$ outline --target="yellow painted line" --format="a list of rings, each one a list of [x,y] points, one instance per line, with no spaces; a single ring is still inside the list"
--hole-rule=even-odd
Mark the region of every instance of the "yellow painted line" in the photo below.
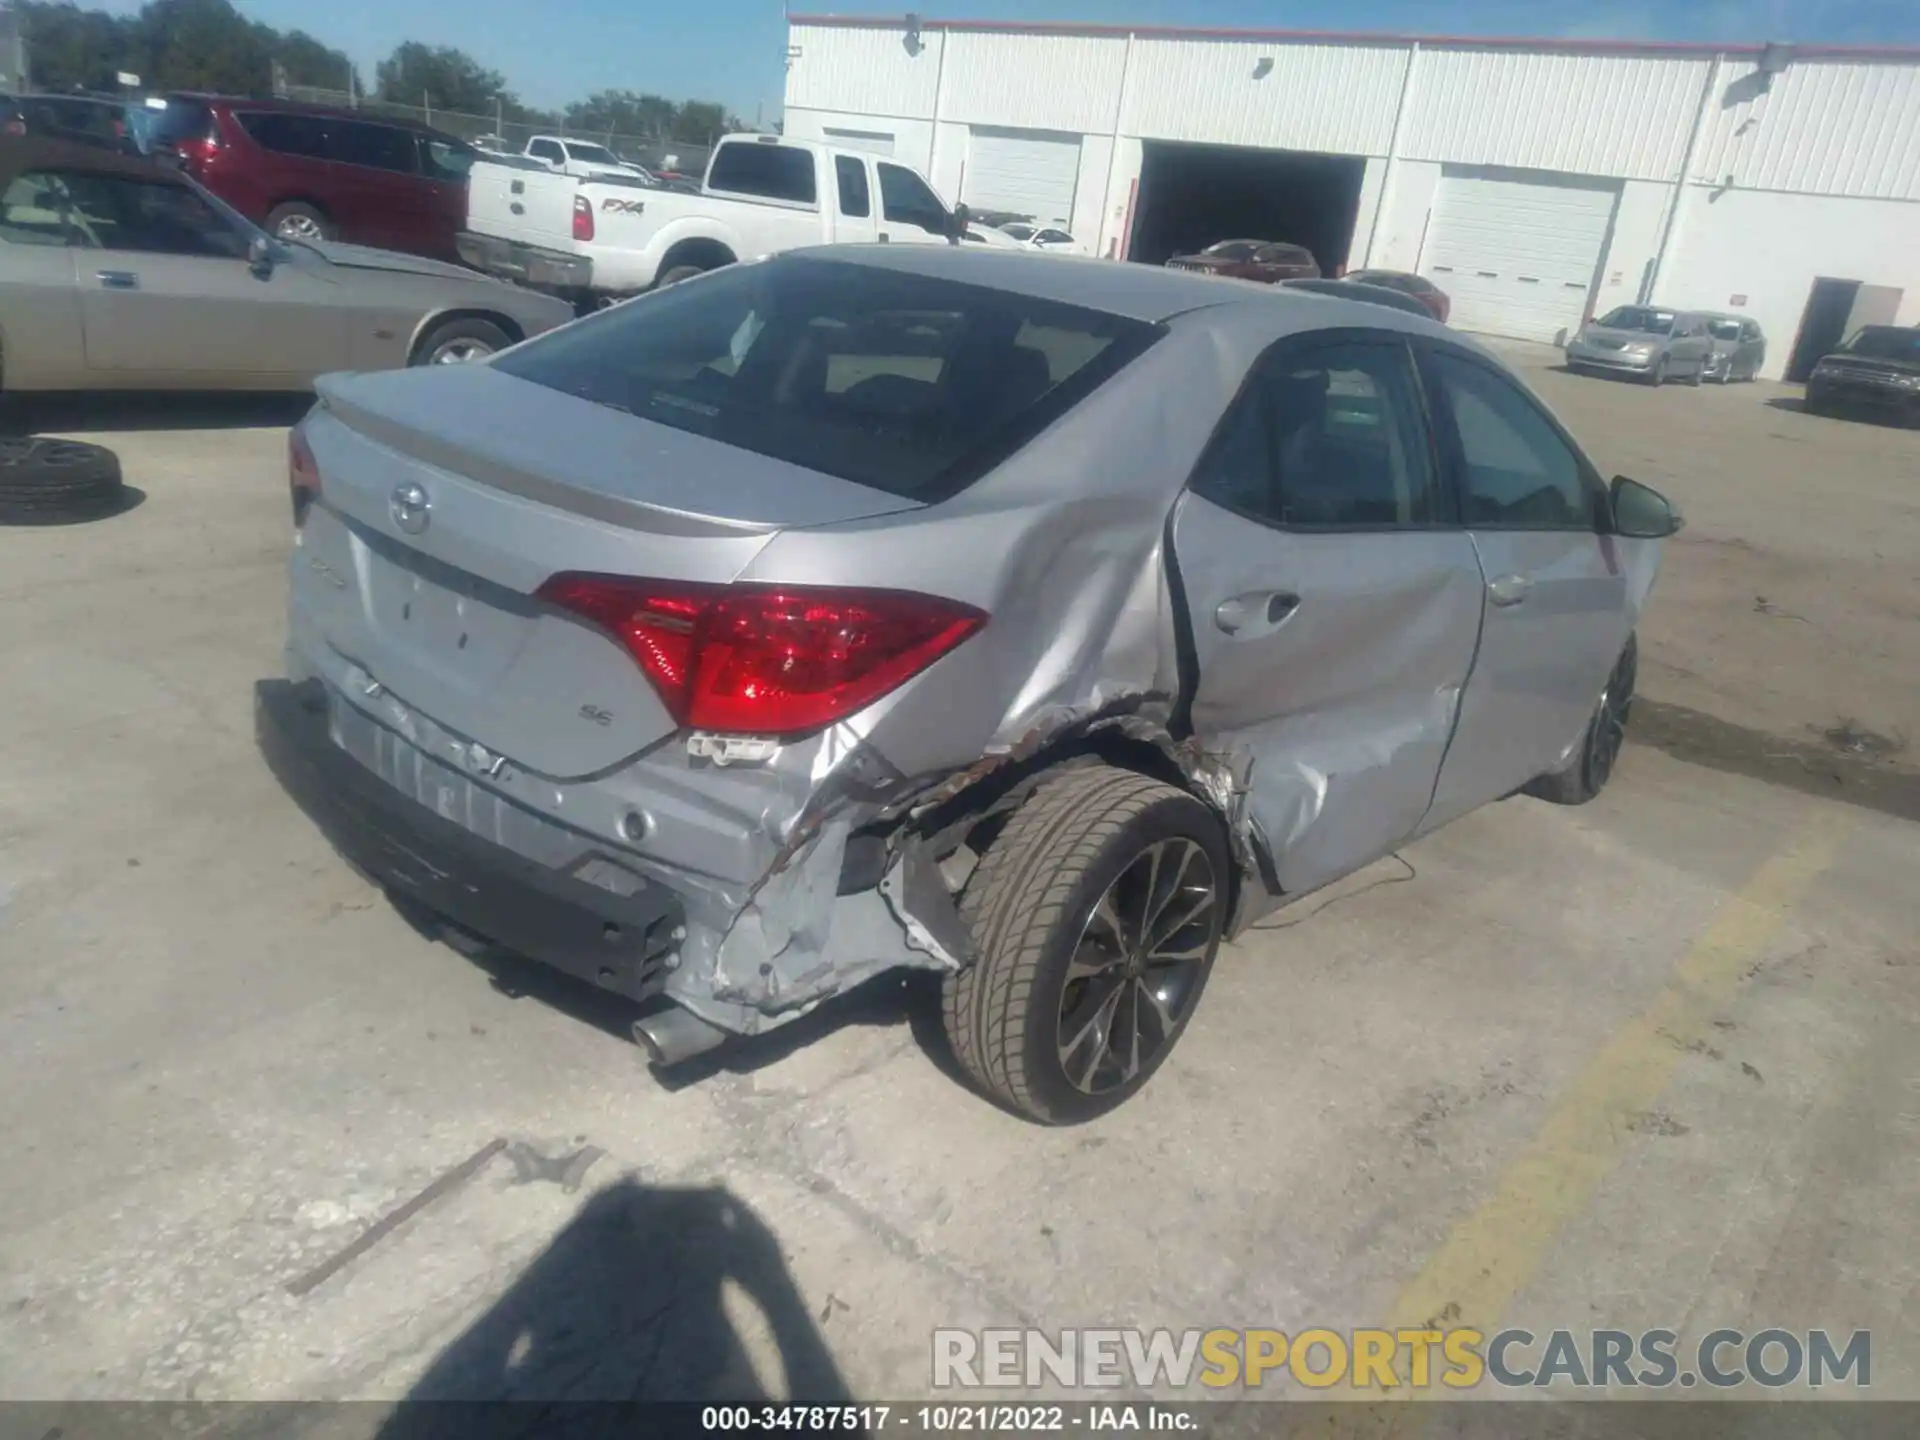
[[[1595,1191],[1635,1138],[1631,1123],[1657,1102],[1689,1048],[1705,1044],[1710,1025],[1813,881],[1831,865],[1852,825],[1841,807],[1809,807],[1790,847],[1764,862],[1741,890],[1727,899],[1706,931],[1695,940],[1652,1005],[1613,1036],[1557,1100],[1538,1132],[1505,1171],[1487,1202],[1457,1224],[1421,1274],[1402,1291],[1390,1322],[1397,1328],[1475,1327],[1491,1332],[1512,1300],[1534,1274],[1563,1226],[1586,1209]]]

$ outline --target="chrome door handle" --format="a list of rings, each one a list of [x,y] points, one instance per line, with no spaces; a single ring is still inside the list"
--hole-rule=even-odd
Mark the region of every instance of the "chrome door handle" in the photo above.
[[[1534,585],[1530,577],[1518,574],[1507,574],[1491,580],[1487,586],[1488,597],[1493,605],[1504,607],[1519,604],[1527,598]]]
[[[96,273],[96,278],[104,288],[126,290],[135,290],[139,288],[139,278],[136,273],[125,271],[103,270]]]

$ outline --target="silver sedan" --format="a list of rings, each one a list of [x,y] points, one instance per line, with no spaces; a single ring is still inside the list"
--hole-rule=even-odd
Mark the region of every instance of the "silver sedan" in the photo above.
[[[1708,373],[1713,347],[1705,316],[1655,305],[1618,306],[1604,317],[1581,328],[1566,344],[1565,355],[1568,368],[1580,373],[1610,373],[1631,375],[1657,387],[1672,378],[1698,386]]]
[[[7,390],[302,390],[325,372],[465,361],[490,354],[573,318],[565,304],[437,261],[344,245],[287,243],[269,237],[184,176],[151,162],[78,146],[38,140],[0,140],[0,385]]]
[[[782,1024],[883,970],[915,966],[944,976],[946,1029],[962,1069],[1002,1104],[1045,1122],[1084,1121],[1144,1086],[1190,1021],[1223,938],[1460,815],[1518,791],[1579,804],[1608,782],[1633,694],[1636,621],[1676,515],[1659,495],[1624,478],[1607,483],[1556,419],[1497,358],[1422,314],[1164,269],[972,247],[862,246],[803,251],[727,268],[612,308],[481,366],[328,379],[291,445],[290,675],[259,693],[259,736],[278,773],[362,868],[463,928],[658,1009],[637,1026],[660,1063]]]

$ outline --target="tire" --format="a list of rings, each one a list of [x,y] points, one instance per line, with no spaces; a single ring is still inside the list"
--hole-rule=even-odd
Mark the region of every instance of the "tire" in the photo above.
[[[1647,374],[1645,383],[1654,388],[1658,388],[1664,384],[1666,379],[1666,360],[1664,356],[1653,365]]]
[[[1687,382],[1690,387],[1697,388],[1702,385],[1705,372],[1705,365],[1703,361],[1690,375]]]
[[[1593,799],[1605,788],[1615,767],[1631,709],[1637,672],[1637,638],[1631,634],[1606,682],[1582,738],[1574,761],[1566,770],[1538,778],[1525,787],[1525,793],[1548,802],[1565,805],[1581,805]]]
[[[266,226],[269,232],[284,240],[326,241],[336,239],[337,232],[333,223],[319,208],[304,202],[285,202],[274,207],[268,214]]]
[[[708,267],[693,265],[678,265],[668,270],[658,278],[655,288],[665,288],[704,273],[708,273]]]
[[[508,347],[513,340],[498,324],[477,318],[464,317],[444,321],[430,330],[417,347],[409,363],[414,366],[463,363],[483,358]]]
[[[1043,786],[1015,813],[985,855],[962,900],[961,914],[975,941],[976,961],[944,982],[942,1019],[960,1067],[983,1092],[1026,1118],[1050,1125],[1079,1124],[1114,1109],[1144,1086],[1176,1044],[1199,1002],[1219,947],[1229,894],[1229,862],[1222,829],[1213,812],[1182,790],[1128,771],[1098,766],[1068,770]],[[1114,944],[1140,929],[1137,913],[1147,914],[1146,933],[1181,920],[1143,960],[1140,946]]]
[[[0,523],[44,523],[92,517],[116,509],[124,497],[120,464],[114,452],[99,446],[74,441],[29,437],[0,437]]]

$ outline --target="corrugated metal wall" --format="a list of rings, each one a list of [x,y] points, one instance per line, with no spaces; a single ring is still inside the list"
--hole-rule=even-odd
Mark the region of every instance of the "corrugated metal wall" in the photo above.
[[[1475,49],[1423,50],[1402,132],[1401,150],[1405,158],[1539,169],[1571,173],[1672,180],[1680,167],[1711,63],[1710,59],[1592,55]]]
[[[1124,132],[1159,139],[1223,143],[1358,155],[1385,155],[1409,52],[1409,47],[1303,44],[1136,38]],[[1262,60],[1271,60],[1271,71],[1255,78]]]
[[[1129,69],[1125,36],[927,28],[914,55],[899,23],[870,25],[794,25],[786,100],[792,107],[846,115],[934,118],[957,123],[1134,137],[1381,156],[1388,148],[1411,46],[1406,42],[1371,44],[1136,35]],[[1714,61],[1705,55],[1618,55],[1451,44],[1419,50],[1398,146],[1402,158],[1671,182],[1680,168]],[[1719,63],[1693,177],[1703,183],[1871,198],[1920,199],[1920,63],[1815,58],[1796,61],[1760,96],[1745,57]]]
[[[790,60],[784,103],[794,107],[880,116],[933,117],[944,32],[929,30],[922,36],[919,54],[910,53],[900,28],[790,26],[789,47],[800,52]]]
[[[1775,78],[1770,93],[1760,95],[1751,64],[1743,61],[1722,66],[1723,101],[1716,104],[1693,167],[1693,179],[1719,185],[1730,177],[1736,187],[1906,200],[1920,199],[1920,66],[1811,60],[1796,63]]]
[[[1113,131],[1126,51],[1125,38],[1061,35],[1031,35],[964,31],[949,33],[941,119],[997,126],[1080,133]]]

